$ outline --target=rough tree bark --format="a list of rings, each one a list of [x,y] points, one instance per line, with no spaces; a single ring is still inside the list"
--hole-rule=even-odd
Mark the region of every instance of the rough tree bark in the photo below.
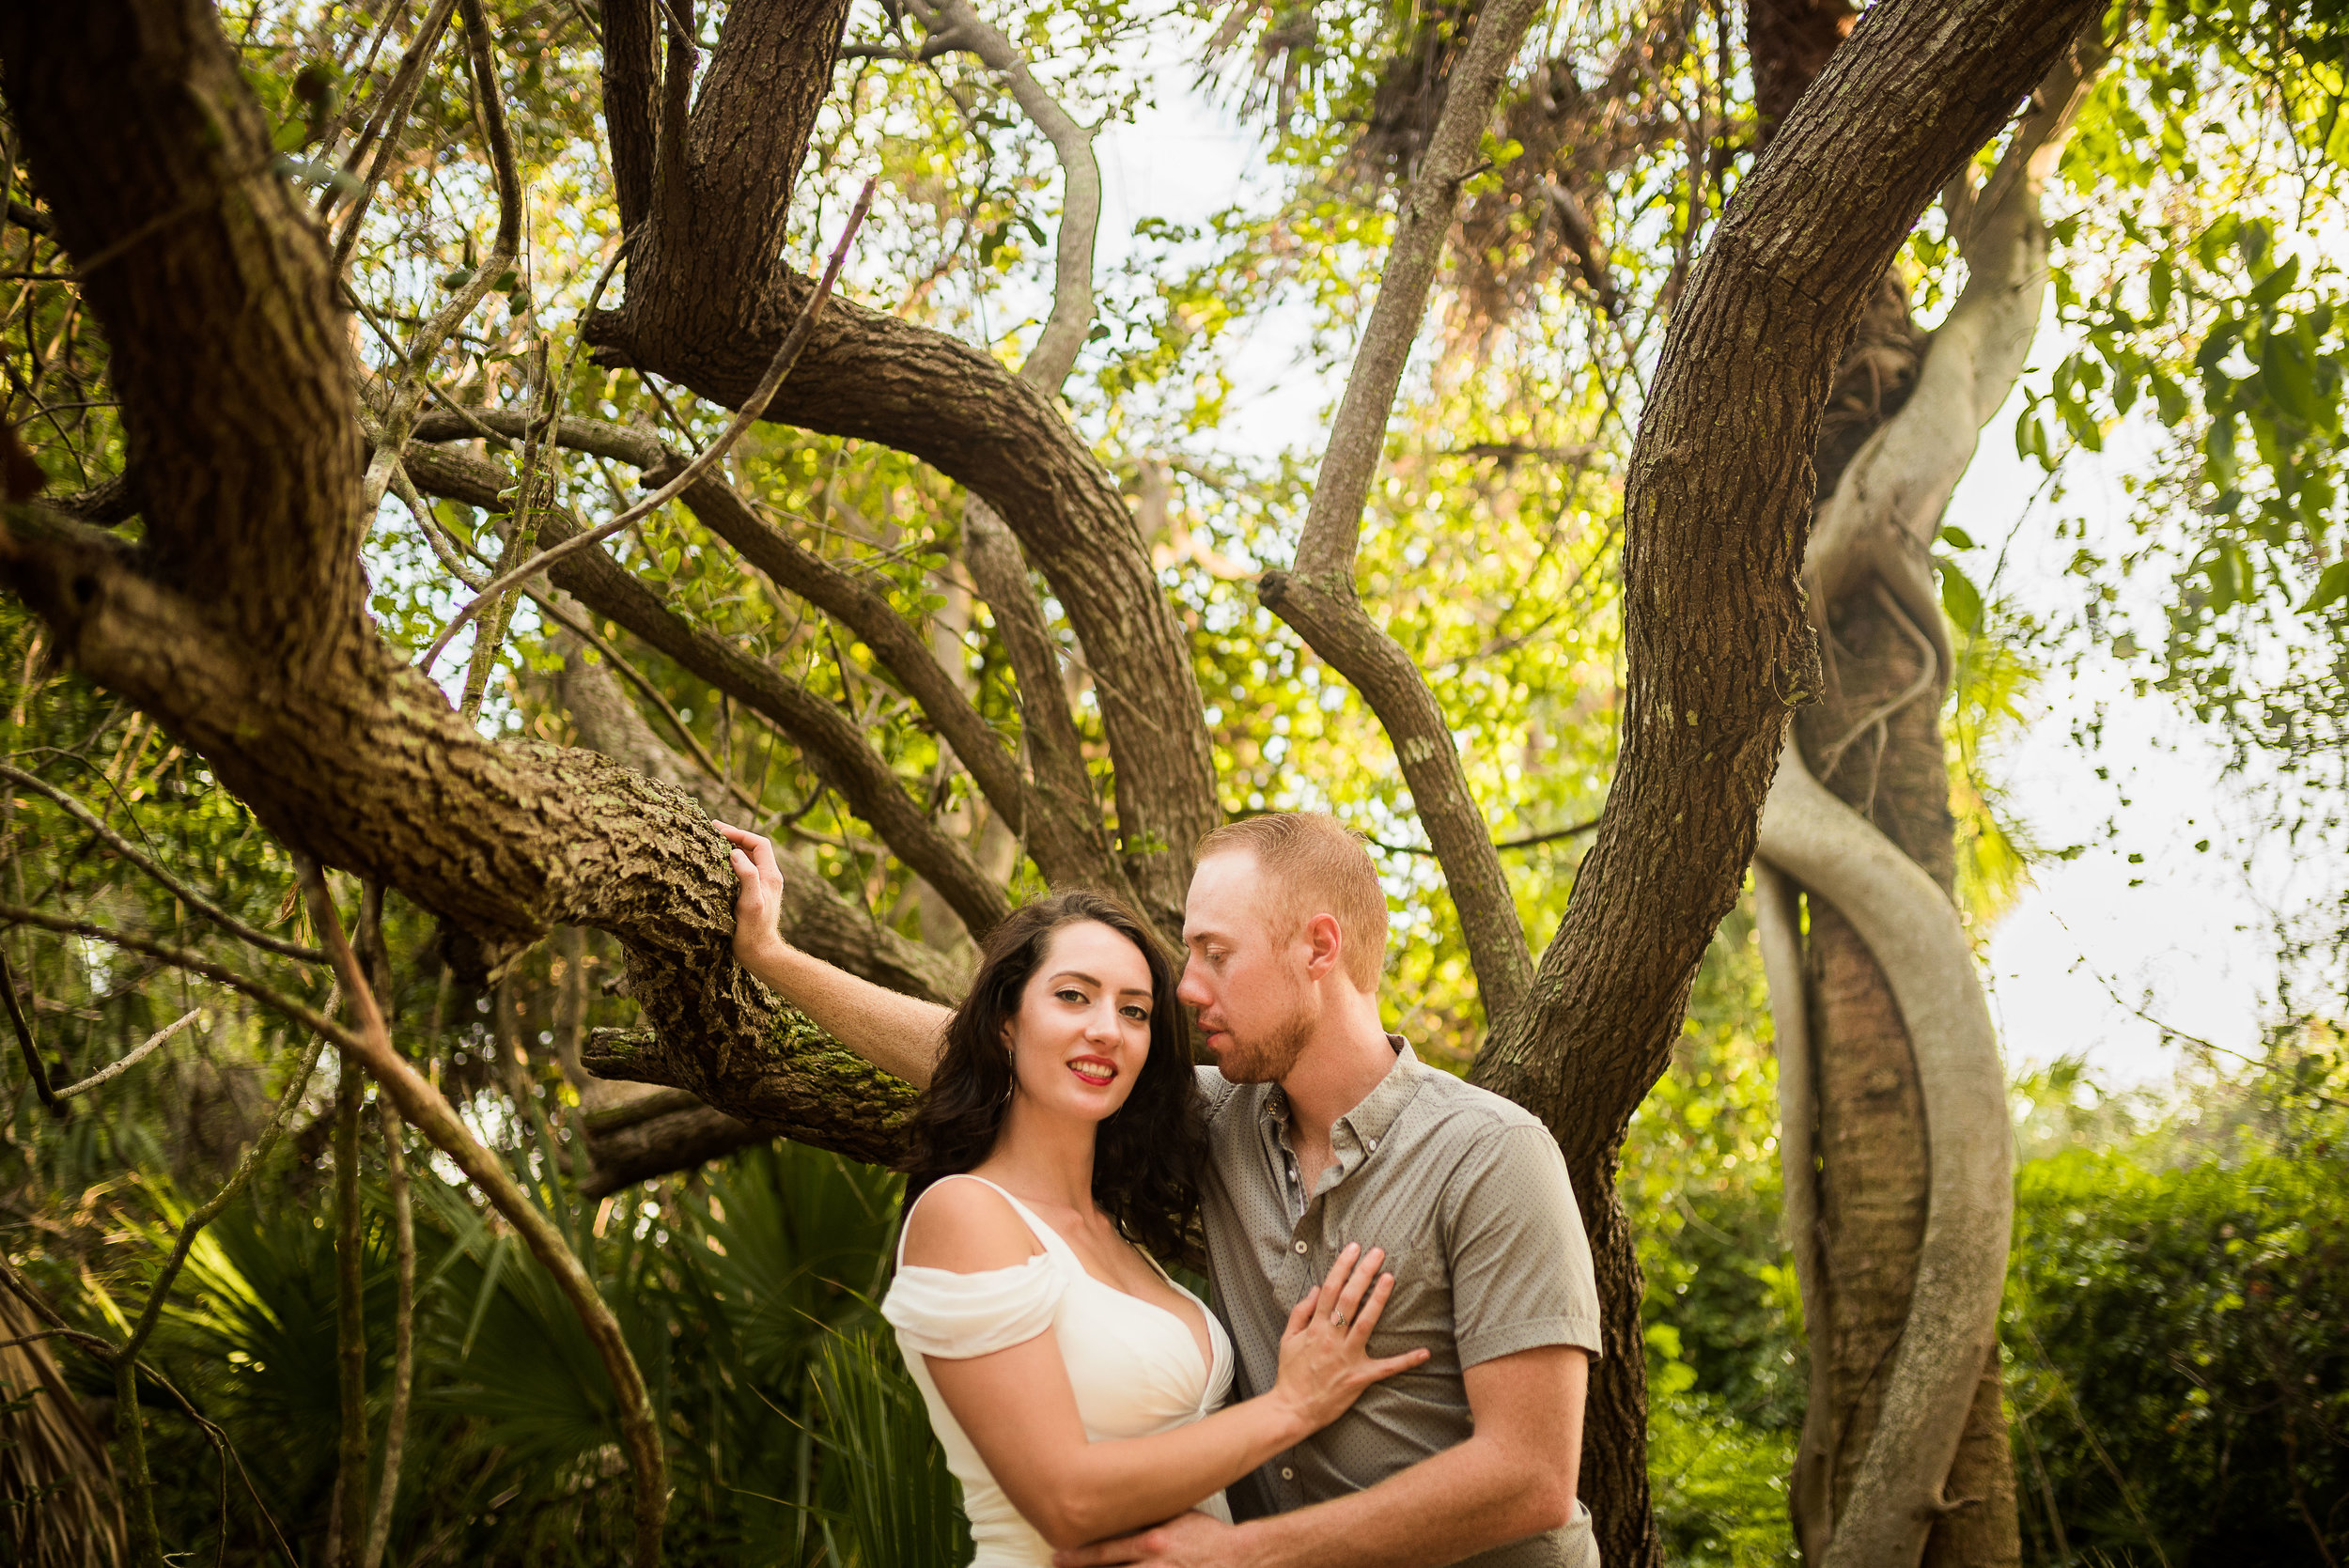
[[[1740,890],[1788,710],[1817,692],[1817,664],[1797,580],[1815,490],[1810,455],[1835,369],[1875,285],[1932,194],[1996,132],[2077,30],[2089,4],[1890,4],[1869,9],[1729,204],[1673,317],[1632,454],[1626,501],[1626,704],[1621,757],[1603,822],[1525,1007],[1501,1023],[1472,1076],[1544,1116],[1566,1155],[1600,1270],[1607,1357],[1594,1371],[1583,1483],[1609,1561],[1641,1568],[1661,1560],[1646,1498],[1644,1366],[1639,1269],[1614,1172],[1630,1114],[1666,1066],[1703,948]]]
[[[1756,899],[1781,1045],[1781,1159],[1812,1352],[1811,1394],[1789,1500],[1805,1559],[1833,1563],[2012,1564],[2020,1559],[2013,1472],[2000,1402],[1995,1327],[2011,1222],[2011,1154],[1996,1036],[1953,904],[1954,842],[1939,710],[1951,673],[1951,646],[1931,577],[1929,549],[1983,425],[2002,403],[2028,353],[2046,287],[2038,189],[2095,58],[2083,45],[2058,58],[1986,186],[1961,173],[1944,194],[1970,279],[1929,349],[1896,278],[1882,276],[1860,335],[1847,355],[1820,447],[1819,513],[1805,570],[1812,615],[1830,645],[1827,698],[1801,717],[1762,820]],[[1835,43],[1837,5],[1809,8],[1807,39],[1780,7],[1752,10],[1757,79],[1783,97]]]

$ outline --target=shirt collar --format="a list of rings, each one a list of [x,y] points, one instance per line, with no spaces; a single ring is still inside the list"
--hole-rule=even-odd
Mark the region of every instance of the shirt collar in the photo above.
[[[1405,1037],[1390,1032],[1385,1037],[1395,1058],[1385,1076],[1362,1100],[1337,1119],[1337,1124],[1351,1133],[1353,1141],[1364,1149],[1375,1149],[1418,1090],[1423,1067]],[[1290,1110],[1285,1094],[1277,1083],[1270,1086],[1259,1108],[1259,1122],[1268,1128],[1284,1134]],[[1341,1164],[1345,1151],[1340,1147]]]
[[[1356,1107],[1339,1118],[1368,1149],[1375,1150],[1420,1088],[1423,1067],[1408,1042],[1400,1034],[1389,1033],[1386,1038],[1396,1058],[1378,1084]]]

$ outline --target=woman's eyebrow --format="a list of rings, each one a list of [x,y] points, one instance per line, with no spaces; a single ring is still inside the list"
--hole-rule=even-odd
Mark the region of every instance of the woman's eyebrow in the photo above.
[[[1072,980],[1097,990],[1106,988],[1098,979],[1081,971],[1064,970],[1055,972],[1051,977],[1051,982],[1055,984],[1066,980]],[[1121,987],[1117,994],[1124,996],[1154,997],[1154,991],[1150,986],[1139,987]]]

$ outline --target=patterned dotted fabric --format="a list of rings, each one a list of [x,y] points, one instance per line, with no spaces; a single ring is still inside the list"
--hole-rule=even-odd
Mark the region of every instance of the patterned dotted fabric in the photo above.
[[[1401,1037],[1390,1035],[1396,1063],[1380,1084],[1330,1131],[1336,1164],[1309,1198],[1296,1181],[1284,1096],[1276,1084],[1232,1084],[1212,1065],[1198,1069],[1208,1110],[1210,1161],[1202,1200],[1215,1303],[1238,1353],[1235,1399],[1269,1389],[1277,1377],[1279,1337],[1290,1310],[1350,1242],[1385,1248],[1397,1282],[1369,1346],[1380,1358],[1424,1345],[1431,1357],[1422,1367],[1374,1385],[1340,1421],[1272,1460],[1229,1491],[1240,1518],[1283,1512],[1363,1489],[1470,1436],[1472,1424],[1462,1374],[1467,1368],[1532,1347],[1564,1344],[1600,1353],[1599,1311],[1589,1248],[1560,1151],[1541,1123],[1519,1106],[1421,1063]],[[1476,1568],[1597,1568],[1587,1513],[1568,1526],[1465,1559]]]

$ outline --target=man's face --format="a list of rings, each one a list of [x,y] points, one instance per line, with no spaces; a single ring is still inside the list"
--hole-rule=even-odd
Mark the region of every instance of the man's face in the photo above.
[[[1196,866],[1187,903],[1184,933],[1188,957],[1177,998],[1196,1009],[1201,1029],[1223,1076],[1233,1082],[1274,1082],[1286,1075],[1301,1052],[1316,1020],[1315,994],[1306,975],[1310,950],[1301,928],[1283,932],[1286,905],[1272,894],[1252,851],[1236,848],[1208,856]]]

